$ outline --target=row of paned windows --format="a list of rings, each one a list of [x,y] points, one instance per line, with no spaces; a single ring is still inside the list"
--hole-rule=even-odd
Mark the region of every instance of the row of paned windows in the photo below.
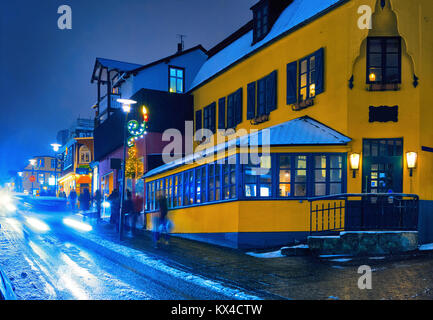
[[[246,164],[240,165],[241,157],[249,155],[238,155],[193,169],[154,181],[146,184],[146,210],[151,211],[158,210],[157,194],[164,193],[169,203],[169,209],[235,199],[279,199],[302,198],[344,193],[346,189],[346,180],[345,176],[346,160],[345,154],[272,154],[272,155],[257,157],[257,162],[247,158]]]
[[[286,102],[289,106],[312,98],[325,91],[325,81],[324,72],[325,68],[324,49],[323,47],[312,54],[299,60],[287,64],[287,91]],[[401,83],[401,37],[370,37],[367,41],[367,84],[379,83],[384,84]],[[247,121],[259,116],[268,115],[277,108],[277,70],[265,77],[247,85]],[[242,120],[242,87],[229,96],[218,99],[218,129],[235,128]],[[215,102],[201,110],[196,110],[196,130],[204,128],[208,129],[215,133],[216,123],[216,103]]]

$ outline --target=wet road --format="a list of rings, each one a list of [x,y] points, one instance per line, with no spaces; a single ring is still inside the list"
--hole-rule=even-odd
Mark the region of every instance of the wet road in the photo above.
[[[227,297],[173,277],[155,270],[138,267],[126,259],[118,260],[106,253],[77,237],[77,232],[87,232],[82,230],[78,231],[63,223],[63,218],[68,218],[68,214],[22,212],[0,216],[0,264],[10,278],[15,287],[18,298],[23,299],[97,300],[160,299],[227,299]]]

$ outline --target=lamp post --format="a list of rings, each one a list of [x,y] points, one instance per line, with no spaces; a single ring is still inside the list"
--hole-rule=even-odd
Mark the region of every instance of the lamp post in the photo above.
[[[61,145],[57,143],[54,143],[50,145],[52,146],[54,153],[55,151],[55,166],[54,170],[55,182],[55,189],[56,197],[58,194],[58,179],[57,174],[58,160],[58,156],[57,152],[58,152],[61,146]]]
[[[31,167],[32,165],[32,175],[34,178],[34,168],[36,164],[36,159],[31,159],[29,160]],[[34,195],[33,192],[34,194],[33,189],[34,185],[32,184],[34,183],[32,179],[31,184],[31,193],[32,197]]]
[[[124,122],[123,127],[123,151],[122,174],[122,187],[120,208],[119,219],[119,237],[121,241],[123,237],[124,208],[125,195],[126,173],[126,159],[127,137],[127,121],[129,113],[131,110],[131,105],[138,103],[134,100],[126,99],[117,99],[118,102],[122,104],[122,108],[125,114]]]

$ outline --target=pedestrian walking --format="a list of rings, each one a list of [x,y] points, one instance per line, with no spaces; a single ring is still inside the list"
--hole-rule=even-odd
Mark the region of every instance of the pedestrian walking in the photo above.
[[[153,215],[152,224],[153,234],[153,238],[154,248],[158,248],[160,240],[162,240],[164,244],[168,245],[169,237],[169,232],[171,228],[171,223],[168,218],[168,206],[167,199],[164,192],[159,192],[157,199],[159,206],[159,211]]]
[[[99,189],[95,191],[93,199],[96,206],[96,216],[97,222],[100,222],[101,218],[101,212],[102,198],[100,190]]]
[[[124,205],[124,209],[125,217],[127,216],[130,218],[129,221],[131,225],[130,228],[127,224],[127,223],[124,224],[127,230],[129,229],[129,230],[134,232],[135,228],[134,222],[134,216],[136,213],[135,207],[134,203],[132,199],[132,194],[130,190],[127,190],[126,195],[126,197]]]
[[[70,192],[69,197],[69,201],[72,213],[73,212],[75,212],[76,208],[77,194],[75,190],[76,189],[72,189]]]
[[[120,197],[118,189],[116,187],[107,199],[110,203],[111,210],[110,221],[111,224],[116,224],[117,228],[119,223],[120,205]]]
[[[83,190],[79,197],[80,209],[83,211],[88,211],[90,207],[90,193],[88,189],[87,188]]]

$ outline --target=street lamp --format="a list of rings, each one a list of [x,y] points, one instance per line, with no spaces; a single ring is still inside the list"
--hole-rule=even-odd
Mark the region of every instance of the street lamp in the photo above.
[[[58,191],[58,180],[57,173],[58,161],[58,157],[57,153],[59,150],[61,146],[61,145],[57,143],[54,143],[50,145],[52,146],[54,153],[55,151],[55,168],[54,172],[55,180],[55,191],[57,197]]]
[[[121,202],[121,206],[119,216],[119,237],[121,241],[123,236],[124,204],[125,199],[126,169],[126,159],[127,137],[127,123],[128,115],[131,110],[131,105],[138,103],[134,100],[126,99],[117,99],[117,103],[118,102],[122,104],[122,108],[125,114],[125,118],[123,126],[123,156],[122,179],[122,185]]]
[[[29,160],[31,167],[32,165],[32,177],[31,184],[32,182],[31,187],[31,193],[32,197],[34,195],[33,190],[34,184],[33,186],[34,182],[33,180],[34,176],[34,168],[36,164],[37,159],[31,159]]]

